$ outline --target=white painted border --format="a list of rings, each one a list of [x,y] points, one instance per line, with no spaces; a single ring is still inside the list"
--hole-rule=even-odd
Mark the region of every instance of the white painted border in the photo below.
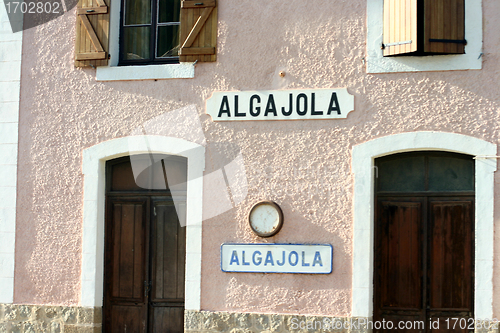
[[[83,150],[84,195],[81,282],[81,294],[80,305],[85,306],[102,306],[103,290],[105,197],[105,161],[128,155],[147,153],[154,153],[174,155],[186,157],[188,161],[187,207],[186,254],[185,310],[200,310],[201,280],[202,206],[203,173],[205,164],[205,148],[195,143],[176,138],[160,136],[132,136],[107,141]]]
[[[454,152],[478,156],[490,155],[494,157],[497,153],[497,145],[476,138],[458,134],[438,132],[414,132],[399,134],[378,138],[353,147],[352,158],[352,168],[354,175],[354,220],[353,243],[352,292],[352,317],[373,317],[373,265],[374,255],[373,251],[374,241],[374,176],[373,167],[375,158],[396,153],[423,150],[434,150]],[[497,168],[497,159],[475,159],[476,186],[475,221],[475,285],[474,289],[475,301],[475,317],[483,319],[492,318],[493,312],[492,306],[493,288],[492,282],[493,272],[493,246],[494,222],[493,218],[494,200],[494,173]]]
[[[461,70],[474,69],[481,69],[482,65],[482,0],[469,0],[465,1],[465,38],[467,42],[464,55],[446,55],[418,57],[414,56],[388,57],[383,57],[381,47],[383,39],[383,0],[367,0],[367,73],[374,73],[408,72],[423,71]]]
[[[13,33],[5,7],[4,2],[0,0],[0,50],[0,71],[1,75],[0,80],[0,303],[13,303],[14,297],[15,242],[16,232],[17,167],[18,155],[18,133],[21,71],[22,51],[22,43],[23,31]],[[19,20],[23,19],[21,14]]]
[[[168,64],[140,66],[118,66],[119,54],[120,9],[121,5],[121,0],[115,0],[110,6],[110,20],[109,43],[109,53],[111,57],[108,66],[97,67],[96,72],[96,81],[133,80],[164,79],[194,78],[194,63]]]

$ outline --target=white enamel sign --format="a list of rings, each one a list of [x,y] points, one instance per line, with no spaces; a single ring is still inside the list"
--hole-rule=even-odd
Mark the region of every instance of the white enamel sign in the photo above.
[[[221,247],[221,270],[225,272],[244,272],[267,273],[295,273],[318,274],[328,274],[332,272],[332,261],[333,249],[331,245],[327,244],[314,245],[306,244],[223,244]]]
[[[349,94],[345,88],[337,89],[311,89],[291,90],[259,91],[216,92],[206,101],[207,112],[214,121],[270,120],[330,119],[337,119],[346,118],[349,112],[354,111],[354,96]]]

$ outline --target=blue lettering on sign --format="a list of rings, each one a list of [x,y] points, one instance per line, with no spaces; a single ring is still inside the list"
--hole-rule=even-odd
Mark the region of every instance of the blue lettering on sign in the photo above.
[[[249,262],[245,262],[245,251],[242,251],[242,265],[250,265],[250,264]]]
[[[272,252],[270,251],[268,251],[266,257],[264,266],[265,265],[266,267],[269,262],[273,267],[274,265],[274,260],[273,262]]]
[[[323,266],[321,256],[319,251],[317,251],[316,250],[314,259],[313,264],[314,267],[316,264],[317,262],[321,267]]]
[[[254,264],[255,265],[257,266],[261,264],[262,260],[261,256],[260,258],[261,252],[259,251],[255,251],[252,256],[252,260]],[[260,256],[256,258],[257,253]],[[258,259],[258,261],[255,260]]]
[[[230,266],[231,265],[234,263],[236,263],[236,265],[239,265],[239,262],[237,252],[236,250],[233,250],[230,262]]]
[[[283,266],[285,263],[285,251],[282,251],[282,259],[281,263],[278,259],[277,262],[277,263],[279,266]]]
[[[324,245],[312,245],[317,247],[316,248],[297,245],[292,245],[284,244],[281,248],[277,246],[273,247],[268,247],[259,244],[260,247],[243,246],[223,249],[221,252],[221,267],[223,271],[246,272],[258,272],[289,273],[317,273],[328,274],[327,269],[331,270],[331,255],[319,247]]]
[[[305,251],[302,251],[302,266],[310,266],[310,264],[305,262]]]
[[[289,255],[289,264],[292,266],[296,266],[299,260],[299,257],[296,251],[291,251]],[[295,257],[295,261],[296,262],[292,263],[292,255],[296,256]]]

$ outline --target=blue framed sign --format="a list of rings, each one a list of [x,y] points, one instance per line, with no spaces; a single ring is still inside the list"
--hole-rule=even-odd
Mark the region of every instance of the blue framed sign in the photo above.
[[[329,244],[240,244],[229,243],[221,245],[221,270],[225,272],[280,273],[315,274],[328,274],[332,272],[333,247]]]

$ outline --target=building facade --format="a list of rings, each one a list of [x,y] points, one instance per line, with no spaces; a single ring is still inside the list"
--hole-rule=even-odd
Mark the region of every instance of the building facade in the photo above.
[[[0,269],[0,332],[279,332],[458,331],[498,331],[496,317],[500,316],[498,265],[498,206],[497,143],[500,135],[499,4],[496,0],[385,0],[260,2],[197,1],[81,0],[76,7],[65,1],[63,15],[15,34],[11,30],[8,1],[0,6]]]

